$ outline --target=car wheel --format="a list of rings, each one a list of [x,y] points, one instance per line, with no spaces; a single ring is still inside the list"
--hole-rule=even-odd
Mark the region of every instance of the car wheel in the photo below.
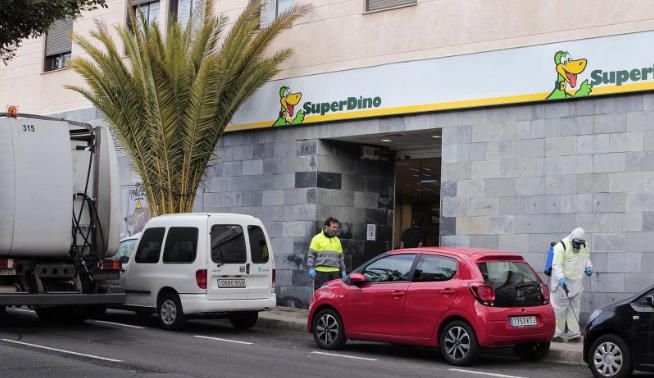
[[[538,361],[544,358],[547,354],[550,348],[550,342],[537,342],[535,343],[519,344],[514,346],[513,350],[516,355],[521,359],[527,361]]]
[[[477,358],[480,352],[480,348],[474,331],[470,325],[465,322],[459,320],[448,323],[443,329],[440,336],[440,346],[442,355],[445,360],[452,365],[463,366],[472,364]]]
[[[248,330],[252,328],[256,323],[258,319],[258,312],[254,311],[247,311],[243,312],[233,312],[228,314],[229,319],[233,327],[240,330]]]
[[[336,311],[332,309],[323,309],[315,315],[313,322],[313,334],[316,344],[323,349],[337,349],[343,346],[346,341],[342,320]]]
[[[178,296],[172,293],[168,293],[163,295],[162,295],[159,301],[157,309],[160,323],[163,328],[169,330],[180,330],[185,324],[185,318],[182,306]]]
[[[625,342],[619,336],[610,334],[608,335],[603,335],[593,342],[589,350],[588,361],[589,368],[595,377],[602,378],[608,377],[619,378],[631,376],[633,368],[630,352]]]

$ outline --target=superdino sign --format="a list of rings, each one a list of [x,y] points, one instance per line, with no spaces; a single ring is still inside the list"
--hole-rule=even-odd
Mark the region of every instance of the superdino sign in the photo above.
[[[375,66],[282,79],[267,83],[245,102],[234,116],[226,131],[298,125],[385,116],[510,104],[572,99],[582,97],[654,90],[654,50],[643,46],[654,46],[654,31],[650,31],[570,41],[421,60],[398,62]]]

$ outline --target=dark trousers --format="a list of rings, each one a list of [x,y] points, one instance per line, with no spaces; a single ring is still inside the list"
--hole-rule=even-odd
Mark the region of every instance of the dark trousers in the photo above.
[[[339,271],[331,272],[324,272],[317,271],[316,276],[314,280],[314,291],[319,288],[325,283],[331,280],[337,279],[341,277],[341,275]]]

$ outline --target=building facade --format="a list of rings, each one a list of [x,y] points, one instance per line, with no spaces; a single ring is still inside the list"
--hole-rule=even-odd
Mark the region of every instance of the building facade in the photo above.
[[[239,111],[217,147],[215,163],[210,166],[195,205],[198,211],[251,213],[265,221],[276,255],[278,302],[284,306],[307,307],[312,290],[305,264],[309,241],[329,215],[343,221],[341,236],[349,269],[398,245],[401,233],[416,218],[422,218],[428,245],[450,245],[494,248],[521,253],[537,270],[543,266],[549,242],[561,239],[578,225],[586,230],[596,274],[585,280],[584,314],[654,283],[654,174],[654,54],[645,47],[654,43],[654,10],[647,1],[612,2],[610,6],[591,1],[563,2],[417,0],[413,1],[317,0],[308,14],[276,41],[275,47],[290,46],[296,51],[276,79],[257,92]],[[47,37],[25,41],[16,58],[0,70],[0,103],[19,105],[22,112],[63,115],[74,120],[102,122],[102,116],[83,99],[62,86],[82,82],[72,71],[51,62],[81,53],[74,44],[68,52],[50,47]],[[147,218],[146,203],[127,159],[122,159],[126,234],[137,232]],[[73,32],[86,34],[98,19],[111,24],[124,23],[131,3],[115,0],[105,9],[90,12],[72,24]],[[193,8],[193,0],[141,1],[160,23]],[[215,0],[215,8],[233,19],[248,0]],[[266,4],[264,22],[294,3],[280,0]]]

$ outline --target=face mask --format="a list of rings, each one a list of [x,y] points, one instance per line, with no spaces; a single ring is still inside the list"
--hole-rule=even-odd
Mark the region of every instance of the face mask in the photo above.
[[[572,242],[573,249],[576,253],[577,252],[583,247],[586,247],[586,243],[585,240],[581,239],[573,239]]]
[[[332,231],[326,227],[322,229],[325,235],[326,236],[330,238],[336,236],[337,231]]]

